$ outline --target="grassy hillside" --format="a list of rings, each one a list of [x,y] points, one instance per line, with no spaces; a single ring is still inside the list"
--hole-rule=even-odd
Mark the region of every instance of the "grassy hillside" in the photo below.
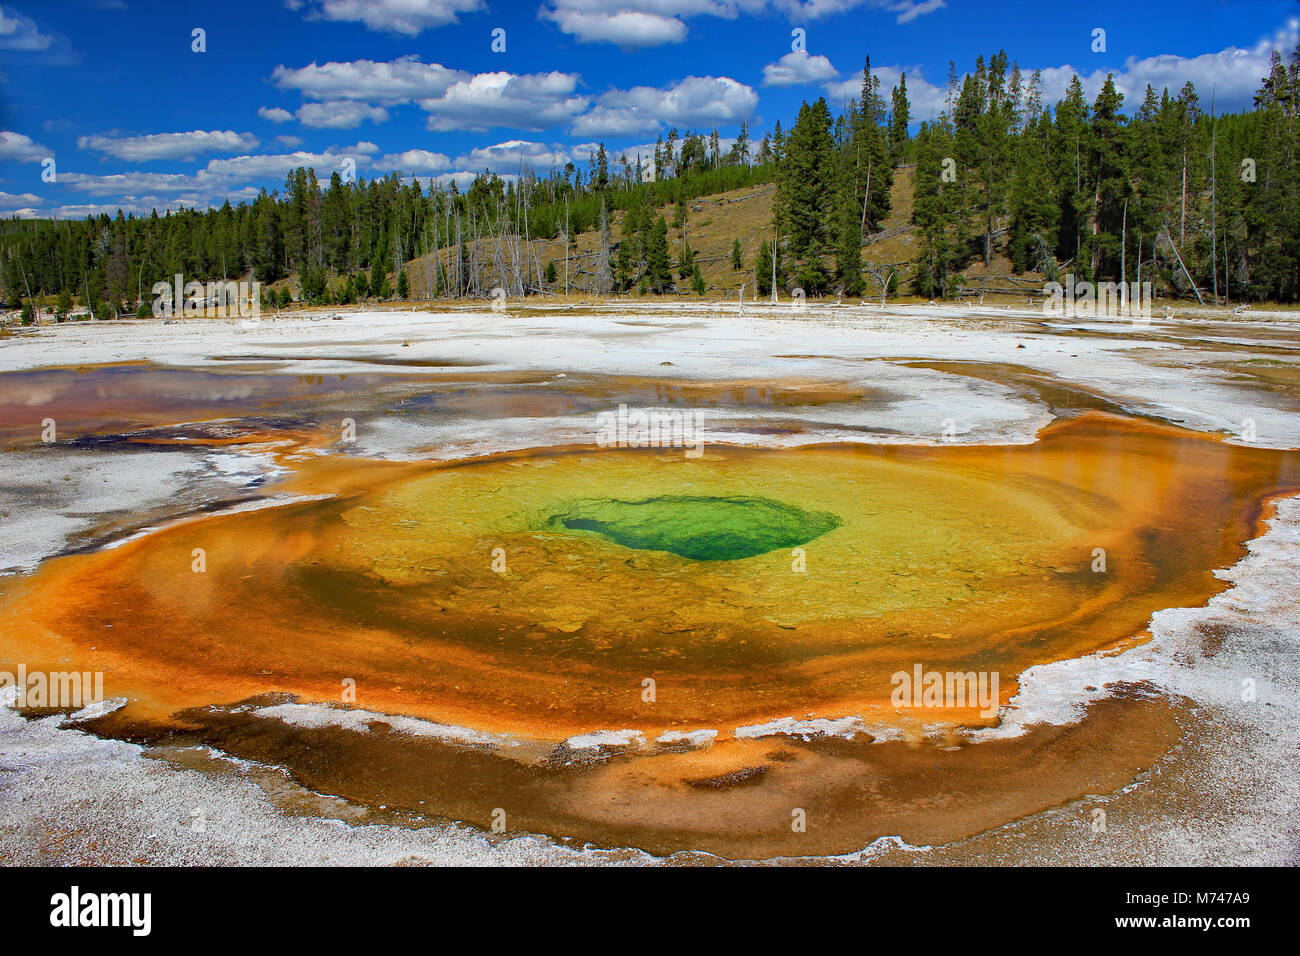
[[[773,239],[772,208],[776,185],[768,183],[693,199],[687,203],[686,235],[706,282],[708,298],[734,298],[746,283],[746,299],[754,296],[754,266],[761,241]],[[912,223],[914,166],[897,168],[892,189],[890,215],[863,245],[863,262],[885,273],[890,266],[899,273],[899,297],[910,299],[912,262],[916,254],[917,233]],[[968,295],[975,299],[983,292],[996,299],[1025,297],[1025,291],[1041,289],[1043,279],[1034,272],[1012,277],[1011,263],[1000,245],[988,270],[978,257],[967,266]],[[576,236],[567,256],[570,294],[579,294],[588,283],[600,243],[600,233],[594,229]],[[554,261],[558,279],[548,289],[556,295],[564,292],[566,257],[563,238],[531,241],[534,274]],[[413,299],[422,297],[425,270],[432,268],[432,254],[409,261],[408,270]],[[621,240],[624,212],[618,211],[611,222],[612,242]],[[681,229],[669,229],[674,264],[681,252]],[[736,239],[741,243],[743,268],[733,270],[730,253]],[[867,299],[879,297],[877,279],[867,276]],[[675,212],[673,205],[663,205],[655,210],[671,223]],[[678,280],[679,295],[694,299],[687,280]],[[493,251],[487,242],[479,243],[480,255],[490,260]],[[445,249],[439,257],[444,269],[452,257]]]

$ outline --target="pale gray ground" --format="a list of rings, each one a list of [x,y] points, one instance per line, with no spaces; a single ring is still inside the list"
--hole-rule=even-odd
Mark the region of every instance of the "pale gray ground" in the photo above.
[[[0,518],[4,532],[0,542],[0,573],[34,570],[43,558],[80,543],[85,534],[123,533],[146,526],[150,517],[178,514],[211,501],[243,497],[249,476],[220,468],[202,452],[179,450],[115,450],[111,455],[97,450],[54,445],[36,446],[31,450],[6,450],[0,463]]]

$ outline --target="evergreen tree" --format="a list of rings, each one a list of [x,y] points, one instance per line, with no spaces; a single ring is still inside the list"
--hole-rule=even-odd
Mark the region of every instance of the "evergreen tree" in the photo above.
[[[1087,133],[1088,108],[1078,76],[1074,76],[1068,86],[1065,99],[1057,106],[1053,136],[1053,179],[1057,185],[1058,209],[1058,244],[1057,257],[1062,260],[1077,260],[1082,247],[1082,224],[1090,205],[1086,179]]]
[[[814,103],[802,105],[790,136],[780,174],[779,183],[789,251],[795,271],[794,281],[808,294],[821,294],[830,283],[823,259],[835,245],[835,206],[839,193],[836,187],[837,164],[833,160],[830,112],[823,97]]]
[[[681,278],[687,278],[691,276],[695,266],[695,260],[694,253],[688,242],[683,240],[678,262],[678,276]]]
[[[1244,149],[1255,162],[1254,183],[1242,183],[1240,191],[1240,227],[1232,245],[1237,257],[1236,280],[1250,300],[1271,299],[1294,302],[1300,295],[1300,122],[1300,78],[1297,74],[1300,51],[1292,57],[1290,71],[1285,67],[1280,56],[1274,51],[1268,76],[1264,77],[1255,98],[1254,124],[1246,132]]]
[[[324,300],[326,289],[326,278],[322,269],[307,266],[303,268],[300,277],[300,300],[305,303],[312,304],[319,304]]]
[[[898,85],[891,92],[891,108],[889,120],[889,140],[890,154],[895,164],[906,160],[910,136],[908,127],[910,122],[910,105],[907,94],[905,73],[900,73]]]
[[[950,127],[941,122],[928,127],[924,123],[914,143],[917,157],[913,219],[921,238],[914,273],[915,288],[922,295],[930,297],[948,297],[960,288],[959,277],[954,276],[964,260],[965,240],[963,218],[959,211],[962,196],[959,187],[945,177],[945,159],[953,160],[954,140]]]
[[[759,250],[755,260],[755,276],[758,292],[761,296],[768,296],[772,293],[773,263],[771,248],[765,239],[760,244]]]
[[[1048,158],[1051,130],[1049,117],[1045,113],[1026,130],[1017,143],[1016,170],[1010,198],[1009,252],[1014,271],[1019,273],[1048,267],[1050,254],[1057,246],[1055,233],[1057,206],[1049,170]]]
[[[688,220],[688,211],[683,197],[679,191],[677,199],[674,205],[674,214],[673,219],[670,225],[674,230],[678,230],[683,232]]]
[[[865,60],[858,110],[850,116],[851,141],[844,146],[853,149],[854,158],[854,196],[861,209],[861,226],[864,239],[866,233],[878,230],[891,207],[891,195],[893,179],[893,166],[886,128],[887,116],[883,99],[879,92],[879,80],[870,73],[870,57]]]
[[[23,300],[23,296],[26,290],[17,256],[12,254],[4,258],[4,290],[9,308],[19,308]]]
[[[845,145],[839,151],[839,169],[836,217],[838,228],[835,250],[837,276],[844,295],[855,296],[860,294],[862,285],[861,263],[862,227],[859,216],[858,196],[855,173],[855,151]]]
[[[629,291],[636,283],[639,277],[639,251],[640,247],[639,232],[640,218],[644,211],[642,207],[634,204],[627,209],[622,222],[622,238],[619,244],[614,265],[614,287],[621,292]]]
[[[738,238],[733,241],[731,253],[731,265],[734,270],[738,271],[742,270],[744,266],[743,259],[743,250],[739,239]]]
[[[1124,96],[1115,89],[1113,74],[1109,74],[1094,104],[1087,137],[1088,151],[1087,162],[1090,173],[1091,200],[1086,222],[1086,233],[1081,248],[1081,267],[1087,276],[1117,275],[1120,260],[1119,249],[1125,204],[1129,191],[1123,127],[1126,121],[1121,111]]]
[[[645,283],[648,290],[659,295],[673,290],[672,267],[667,239],[667,223],[661,214],[655,220],[650,230],[646,255]]]

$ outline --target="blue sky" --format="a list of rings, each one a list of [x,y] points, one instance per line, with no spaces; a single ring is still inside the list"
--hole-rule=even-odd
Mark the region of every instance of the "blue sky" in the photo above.
[[[801,100],[826,95],[836,111],[857,90],[864,56],[869,53],[886,92],[905,69],[916,121],[942,110],[949,59],[962,71],[1001,48],[1027,72],[1041,68],[1047,102],[1054,103],[1075,71],[1092,95],[1110,71],[1133,102],[1148,82],[1158,89],[1196,81],[1207,109],[1213,83],[1220,109],[1246,109],[1274,46],[1287,56],[1298,41],[1300,6],[1293,0],[1145,0],[1141,3],[981,2],[974,0],[226,0],[46,0],[0,4],[0,216],[69,216],[207,205],[250,198],[260,187],[277,188],[296,165],[315,165],[322,178],[350,163],[365,178],[390,172],[463,183],[486,167],[513,174],[522,160],[542,171],[571,160],[584,165],[594,142],[614,152],[643,152],[670,128],[719,131],[726,140],[747,120],[755,141],[779,119],[788,125]],[[504,30],[505,52],[492,51],[494,30]],[[1096,29],[1105,30],[1105,51],[1094,51]],[[204,52],[195,52],[194,29],[204,30]],[[805,50],[795,50],[794,29],[804,30]]]

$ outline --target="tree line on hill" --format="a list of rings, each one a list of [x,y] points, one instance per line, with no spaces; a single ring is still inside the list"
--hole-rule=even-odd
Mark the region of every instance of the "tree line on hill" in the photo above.
[[[556,288],[554,261],[543,264],[535,241],[565,239],[567,287],[596,293],[702,291],[703,280],[685,226],[691,199],[763,183],[775,182],[772,223],[752,266],[756,291],[891,295],[909,278],[912,291],[928,297],[956,297],[970,291],[969,269],[1005,267],[1027,292],[1070,273],[1079,281],[1150,281],[1158,293],[1208,301],[1296,301],[1300,294],[1300,60],[1299,47],[1286,63],[1277,52],[1248,112],[1222,114],[1190,82],[1175,93],[1147,88],[1130,115],[1111,75],[1090,104],[1076,75],[1055,107],[1045,104],[1040,71],[1027,77],[1001,50],[960,79],[951,64],[946,108],[912,137],[905,75],[886,99],[867,60],[858,97],[834,118],[824,98],[802,105],[788,133],[780,123],[755,146],[746,127],[725,153],[716,134],[661,138],[649,163],[611,158],[602,144],[584,171],[572,163],[540,177],[523,166],[513,181],[486,170],[465,191],[398,176],[348,182],[336,170],[323,187],[313,169],[294,169],[281,189],[234,207],[67,221],[6,221],[0,228],[0,280],[9,303],[71,292],[102,314],[128,314],[155,281],[178,273],[201,280],[251,276],[265,285],[296,273],[302,301],[482,295],[498,285],[519,296]],[[895,172],[906,166],[913,172],[912,255],[909,262],[876,262],[871,251],[890,215]],[[589,252],[577,254],[576,236],[594,233]],[[408,275],[407,262],[422,260],[420,273]],[[737,241],[731,267],[742,268]],[[657,210],[673,206],[672,223]]]
[[[1296,301],[1300,291],[1300,53],[1299,47],[1285,64],[1277,52],[1248,112],[1219,115],[1188,82],[1176,94],[1147,87],[1131,118],[1110,74],[1090,105],[1077,75],[1054,110],[1043,102],[1041,71],[1027,76],[1000,51],[958,81],[951,67],[947,108],[909,140],[905,76],[894,90],[888,111],[867,65],[860,99],[833,121],[824,99],[803,106],[787,139],[776,133],[778,200],[775,218],[777,283],[815,294],[833,291],[849,295],[889,291],[898,276],[892,265],[871,266],[870,242],[889,206],[893,168],[914,164],[913,219],[916,252],[910,264],[914,292],[931,297],[957,297],[970,287],[966,269],[981,261],[987,274],[1001,252],[1013,277],[1033,273],[1039,283],[1072,274],[1077,281],[1150,282],[1157,292],[1208,301]]]
[[[296,275],[299,301],[327,303],[413,294],[423,297],[485,295],[498,285],[519,296],[540,291],[548,284],[533,241],[598,233],[608,240],[610,223],[618,210],[652,208],[761,183],[773,174],[761,144],[756,156],[744,128],[732,147],[723,153],[718,136],[672,131],[655,148],[652,161],[611,158],[602,144],[585,171],[572,162],[541,177],[522,165],[516,180],[485,170],[461,193],[453,179],[440,186],[391,173],[378,179],[347,181],[337,169],[324,185],[311,167],[289,172],[282,190],[261,192],[253,201],[206,210],[187,209],[137,216],[100,214],[81,220],[8,220],[0,224],[0,290],[12,308],[35,298],[47,303],[65,291],[98,317],[147,313],[152,284],[182,274],[188,282],[254,278],[277,303],[288,294],[283,287],[273,294],[264,287]],[[585,289],[610,292],[614,279],[609,269],[588,269]],[[407,263],[421,256],[429,260],[418,276],[407,275]],[[612,261],[612,245],[605,250],[605,263]]]
[[[1204,301],[1295,301],[1300,292],[1300,173],[1296,117],[1300,102],[1300,47],[1286,65],[1276,51],[1249,112],[1220,115],[1189,82],[1175,94],[1147,86],[1130,117],[1110,75],[1090,105],[1076,75],[1054,111],[1043,104],[1040,73],[1024,84],[1017,68],[1008,75],[1003,53],[983,62],[950,95],[950,108],[933,123],[923,125],[914,145],[916,160],[915,218],[922,246],[917,262],[918,290],[931,295],[948,295],[961,288],[960,268],[975,256],[988,265],[1000,240],[1016,273],[1033,270],[1053,280],[1068,272],[1081,281],[1152,282],[1155,289]]]

